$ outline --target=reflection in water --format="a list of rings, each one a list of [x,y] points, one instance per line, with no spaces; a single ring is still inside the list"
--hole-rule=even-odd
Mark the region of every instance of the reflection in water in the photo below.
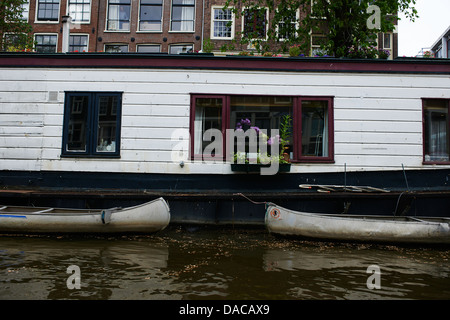
[[[97,237],[46,236],[26,237],[10,236],[0,237],[0,299],[269,299],[450,299],[450,248],[403,247],[369,244],[338,244],[279,238],[268,234],[265,230],[213,229],[204,228],[190,231],[179,227],[171,227],[156,235],[149,236]],[[367,289],[366,282],[369,276],[366,269],[371,265],[378,265],[381,271],[381,290]],[[81,289],[67,289],[66,279],[71,275],[65,272],[70,265],[79,265],[81,273]]]

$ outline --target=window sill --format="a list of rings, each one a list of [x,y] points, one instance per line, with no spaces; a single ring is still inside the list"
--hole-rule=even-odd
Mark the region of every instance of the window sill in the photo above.
[[[115,154],[101,155],[96,155],[78,154],[62,154],[61,153],[60,158],[77,158],[96,159],[120,159],[121,157],[119,153],[119,155]]]

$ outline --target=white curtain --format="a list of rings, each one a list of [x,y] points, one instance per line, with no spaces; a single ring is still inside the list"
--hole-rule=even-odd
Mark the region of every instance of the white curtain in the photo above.
[[[203,141],[203,135],[205,124],[205,109],[201,107],[196,107],[195,110],[194,132],[194,154],[202,154],[203,150],[202,151]]]
[[[182,7],[181,16],[181,27],[180,25],[181,30],[179,31],[193,31],[193,26],[195,7],[193,6],[184,6]],[[189,5],[194,4],[193,0],[182,0],[182,4],[185,5]]]

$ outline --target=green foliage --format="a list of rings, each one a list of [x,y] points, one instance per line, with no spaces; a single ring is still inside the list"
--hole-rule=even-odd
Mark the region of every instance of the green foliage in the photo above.
[[[273,50],[273,46],[277,45],[282,52],[288,52],[293,45],[297,45],[303,53],[309,52],[311,45],[311,34],[325,34],[327,39],[319,44],[323,54],[339,57],[346,56],[350,48],[363,48],[375,45],[378,32],[389,32],[394,30],[398,12],[403,12],[407,18],[413,20],[418,16],[417,11],[414,7],[416,0],[312,0],[262,0],[227,0],[224,7],[232,10],[237,17],[251,18],[258,22],[251,28],[245,28],[240,34],[239,44],[245,44],[254,48],[259,52]],[[367,23],[372,17],[372,12],[368,11],[369,5],[377,5],[381,11],[380,28],[376,30],[369,29]],[[265,11],[260,8],[268,8],[270,17],[267,23],[265,16]],[[300,15],[296,14],[300,7]]]
[[[32,27],[24,20],[22,18],[23,9],[22,4],[28,3],[26,0],[0,0],[0,51],[28,51],[32,49],[34,44],[33,42]]]

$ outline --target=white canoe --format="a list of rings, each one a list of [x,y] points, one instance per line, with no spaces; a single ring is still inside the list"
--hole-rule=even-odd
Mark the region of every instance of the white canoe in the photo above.
[[[297,236],[319,239],[323,239],[345,241],[362,241],[379,242],[402,243],[424,243],[446,244],[450,243],[450,218],[408,217],[366,216],[309,213],[291,210],[269,203],[266,210],[265,223],[267,228],[270,232],[275,234]]]
[[[168,205],[163,198],[159,198],[152,201],[136,206],[125,208],[112,208],[103,210],[99,209],[74,209],[52,208],[23,207],[13,206],[0,206],[0,232],[15,233],[127,233],[131,232],[140,233],[150,233],[159,231],[163,229],[169,224],[170,218],[170,210]]]

